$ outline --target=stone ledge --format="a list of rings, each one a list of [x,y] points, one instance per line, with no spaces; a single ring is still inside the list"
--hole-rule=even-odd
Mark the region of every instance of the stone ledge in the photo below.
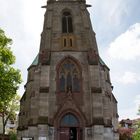
[[[111,119],[107,119],[105,122],[105,125],[103,126],[108,127],[112,127],[112,120]]]
[[[102,118],[97,117],[99,118],[93,118],[93,125],[104,125],[104,119]]]
[[[19,131],[27,130],[29,128],[26,126],[20,126],[16,129]]]
[[[38,119],[38,124],[48,124],[48,117],[46,116],[40,116]]]

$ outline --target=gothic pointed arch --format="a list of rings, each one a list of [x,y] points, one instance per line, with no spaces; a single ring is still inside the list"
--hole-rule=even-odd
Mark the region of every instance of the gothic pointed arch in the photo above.
[[[66,122],[68,127],[68,125],[71,126],[69,125],[73,126],[71,125],[75,126],[73,125],[77,126],[75,125],[82,127],[83,125],[84,127],[87,122],[87,120],[84,114],[78,109],[79,110],[72,108],[74,109],[70,108],[66,108],[68,109],[60,109],[55,115],[52,121],[53,125],[57,127],[57,128],[63,126],[67,125],[65,124]],[[64,119],[71,119],[66,121]]]
[[[81,86],[82,82],[80,81],[82,81],[81,66],[80,66],[78,61],[72,57],[69,57],[71,56],[65,58],[58,64],[57,69],[57,91],[63,93],[63,92],[65,93],[72,92],[70,93],[80,92],[81,90]]]

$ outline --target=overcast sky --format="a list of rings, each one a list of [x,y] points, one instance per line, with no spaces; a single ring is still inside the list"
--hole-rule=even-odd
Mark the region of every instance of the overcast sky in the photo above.
[[[113,92],[118,101],[119,120],[128,118],[133,119],[138,117],[137,114],[138,106],[140,103],[140,7],[140,0],[87,0],[87,4],[91,4],[92,6],[89,10],[91,18],[94,31],[95,31],[100,55],[110,69],[111,78],[114,88]],[[24,83],[20,87],[19,94],[22,95],[24,91],[22,86],[26,83],[27,73],[27,69],[30,65],[37,54],[39,50],[40,39],[40,35],[42,31],[43,25],[43,21],[45,9],[40,8],[42,5],[46,5],[46,0],[0,0],[0,26],[6,33],[6,35],[13,39],[13,44],[11,47],[16,57],[16,62],[15,67],[21,70]]]

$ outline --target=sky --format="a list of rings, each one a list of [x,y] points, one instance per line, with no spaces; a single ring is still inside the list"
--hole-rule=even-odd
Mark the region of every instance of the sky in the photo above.
[[[88,8],[90,15],[94,32],[96,33],[96,38],[101,58],[103,59],[110,69],[110,72],[112,84],[114,86],[113,93],[118,101],[118,106],[119,120],[128,118],[133,119],[140,117],[137,114],[138,107],[140,104],[140,7],[139,9],[140,1],[138,0],[87,0],[87,4],[91,4],[93,7]],[[16,57],[16,62],[15,67],[21,70],[23,82],[18,92],[21,96],[24,92],[24,84],[26,83],[27,75],[27,69],[33,61],[39,50],[40,40],[40,35],[42,31],[43,27],[44,14],[45,10],[40,7],[46,5],[46,0],[13,0],[15,1],[7,0],[0,0],[0,26],[5,32],[8,37],[12,38],[13,42],[11,48],[14,53]]]

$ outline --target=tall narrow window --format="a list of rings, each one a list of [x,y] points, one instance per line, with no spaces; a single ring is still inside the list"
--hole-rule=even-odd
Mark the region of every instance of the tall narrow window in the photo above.
[[[65,77],[64,73],[61,73],[60,80],[60,90],[61,92],[65,92]]]
[[[70,47],[72,47],[73,46],[72,39],[71,37],[70,39]]]
[[[75,74],[74,73],[73,80],[73,91],[75,92],[79,92],[80,90],[80,82],[78,76]]]
[[[67,77],[67,84],[66,82],[67,86],[67,91],[72,91],[72,77],[70,72],[68,72]]]
[[[65,37],[63,41],[64,41],[64,47],[68,46],[67,45],[67,39]]]
[[[72,19],[70,12],[64,12],[62,18],[62,32],[65,33],[72,33],[73,32]]]

